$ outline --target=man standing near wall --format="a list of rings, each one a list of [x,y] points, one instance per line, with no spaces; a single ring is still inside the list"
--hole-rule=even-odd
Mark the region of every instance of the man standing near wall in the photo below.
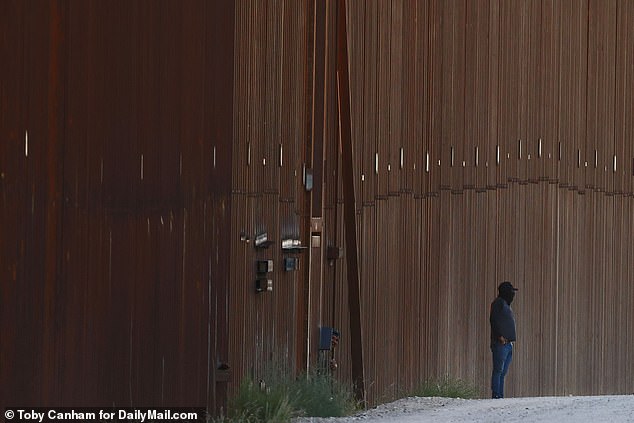
[[[509,281],[503,281],[498,288],[498,297],[492,302],[490,310],[491,340],[491,347],[493,362],[492,378],[491,382],[492,398],[504,398],[504,379],[512,360],[513,347],[513,343],[516,339],[516,330],[513,312],[510,306],[517,290]]]

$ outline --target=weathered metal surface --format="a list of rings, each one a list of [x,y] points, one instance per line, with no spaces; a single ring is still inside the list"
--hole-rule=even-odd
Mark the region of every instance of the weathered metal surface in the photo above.
[[[336,51],[337,25],[335,2],[244,0],[234,2],[50,2],[35,8],[31,2],[3,1],[0,17],[0,353],[0,397],[5,404],[61,405],[198,404],[217,410],[245,376],[261,378],[272,361],[294,373],[317,361],[315,338],[319,325],[339,328],[342,340],[332,355],[339,361],[338,378],[352,383],[353,354],[347,284],[343,167],[354,174],[365,384],[370,405],[408,391],[423,379],[447,374],[475,382],[486,395],[489,367],[487,312],[498,282],[509,278],[521,288],[515,303],[520,336],[508,384],[509,395],[630,393],[634,376],[634,274],[632,200],[634,193],[634,103],[630,94],[634,79],[634,2],[623,0],[484,2],[375,0],[347,2],[351,132],[355,150],[352,160],[342,163],[337,106]],[[274,260],[273,292],[255,293],[256,259]],[[319,251],[281,250],[283,239],[294,239],[310,247],[313,217],[321,217]],[[273,243],[267,248],[254,248],[255,237],[265,232]],[[344,248],[344,259],[327,260],[328,247]],[[299,269],[284,271],[283,259],[299,258]],[[215,370],[224,363],[232,367],[228,373]]]
[[[615,363],[631,358],[632,346],[612,351],[604,337],[631,332],[632,275],[623,241],[632,239],[629,222],[632,176],[632,150],[626,134],[632,126],[632,104],[623,88],[633,82],[632,61],[619,46],[632,45],[634,34],[625,29],[632,18],[632,6],[626,2],[524,2],[512,5],[506,2],[367,2],[349,4],[352,110],[353,129],[363,207],[359,212],[359,239],[368,395],[372,402],[410,389],[424,378],[449,374],[476,382],[486,394],[489,368],[487,308],[501,279],[512,279],[523,287],[515,305],[522,334],[509,388],[516,395],[625,392],[632,389]],[[334,324],[347,325],[346,290],[341,288],[346,269],[343,261],[336,261],[325,277],[332,278],[334,301]],[[327,194],[325,227],[334,244],[339,234],[327,228],[343,226],[341,195]],[[340,178],[336,162],[328,163],[326,186],[335,186]],[[344,379],[350,377],[351,363],[347,358],[339,368]],[[405,153],[404,170],[398,162],[401,146]],[[615,383],[600,373],[607,365]],[[350,354],[349,345],[343,343],[339,353]]]
[[[181,4],[166,2],[6,2],[2,2],[0,49],[1,100],[0,151],[2,233],[0,262],[2,289],[0,397],[4,405],[67,406],[193,405],[215,410],[224,404],[226,383],[216,381],[217,365],[227,361],[228,313],[226,301],[229,268],[230,176],[231,166],[234,9],[232,3],[198,1]]]
[[[307,190],[314,163],[313,146],[324,144],[309,137],[324,137],[312,128],[318,124],[313,115],[313,101],[319,101],[316,91],[324,88],[313,85],[316,20],[319,15],[312,2],[283,1],[238,1],[236,5],[234,115],[232,203],[236,212],[231,225],[232,234],[231,277],[229,289],[230,315],[229,355],[236,372],[232,375],[229,387],[234,394],[244,376],[266,379],[267,371],[274,362],[278,370],[294,374],[306,369],[310,350],[315,355],[314,335],[318,329],[320,296],[319,281],[311,282],[311,191]],[[272,280],[273,291],[257,293],[255,289],[255,261],[262,259],[274,260],[274,269],[266,276]],[[254,238],[265,232],[271,242],[266,248],[255,248]],[[284,258],[298,258],[299,269],[285,271]],[[295,240],[301,243],[300,248],[282,250],[282,240]],[[313,186],[315,194],[321,190],[321,180]]]

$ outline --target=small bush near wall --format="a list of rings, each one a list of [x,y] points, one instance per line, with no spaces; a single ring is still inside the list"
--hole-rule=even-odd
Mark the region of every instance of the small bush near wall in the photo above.
[[[243,381],[237,395],[230,403],[228,417],[214,420],[218,423],[247,422],[287,422],[292,418],[301,416],[330,417],[349,415],[358,409],[351,389],[332,378],[329,374],[321,374],[313,373],[295,378],[286,375],[282,372],[271,372],[270,378],[258,381],[248,380]]]
[[[478,390],[473,384],[460,379],[453,379],[447,376],[440,378],[427,380],[420,385],[411,395],[422,397],[441,397],[454,398],[471,399],[480,397]]]

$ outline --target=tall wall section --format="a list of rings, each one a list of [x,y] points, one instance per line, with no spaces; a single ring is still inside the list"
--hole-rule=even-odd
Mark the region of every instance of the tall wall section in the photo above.
[[[342,333],[336,352],[339,379],[351,381],[352,351],[347,291],[344,231],[342,166],[354,167],[365,381],[370,403],[390,399],[427,378],[447,375],[469,379],[487,393],[489,365],[487,314],[498,282],[508,278],[521,289],[514,305],[520,331],[509,381],[509,395],[632,393],[634,286],[632,240],[634,153],[632,148],[634,64],[634,3],[625,0],[535,1],[349,1],[347,11],[354,163],[341,163],[336,72],[337,8],[331,1],[243,0],[231,2],[4,2],[0,20],[0,382],[0,397],[4,402],[40,405],[203,405],[217,410],[245,376],[262,378],[270,361],[294,374],[316,363],[319,326],[334,326]],[[272,292],[256,293],[256,260],[273,260]],[[329,256],[329,247],[343,247],[344,257]],[[300,242],[295,248],[282,250],[282,240]]]
[[[365,384],[370,404],[397,396],[427,378],[447,375],[467,379],[488,395],[490,364],[488,310],[501,280],[510,280],[521,289],[514,303],[519,334],[508,384],[509,395],[626,393],[632,391],[634,344],[625,340],[633,338],[634,275],[632,266],[634,154],[632,147],[634,104],[629,92],[634,84],[634,3],[622,0],[554,1],[400,1],[348,1],[347,12],[357,224],[360,270]],[[302,201],[314,204],[316,193],[305,191],[303,168],[314,168],[315,147],[323,153],[323,229],[320,246],[345,246],[336,78],[336,8],[332,2],[236,2],[236,64],[233,198],[239,212],[233,222],[230,309],[245,312],[231,316],[230,356],[241,373],[260,377],[266,360],[279,359],[300,369],[317,355],[313,332],[317,326],[335,326],[343,336],[335,355],[340,379],[351,381],[351,352],[345,259],[327,260],[326,247],[320,250],[320,278],[307,268],[291,274],[275,268],[273,293],[254,294],[255,259],[268,258],[282,264],[281,238],[292,235],[309,244],[315,210]],[[276,242],[270,250],[259,250],[239,239],[238,231],[253,236],[266,231]],[[300,253],[300,261],[313,268],[312,248]],[[322,95],[323,118],[314,112],[317,95]],[[322,148],[313,137],[321,124]]]
[[[234,4],[208,1],[169,2],[137,1],[132,2],[2,1],[0,7],[0,406],[193,406],[216,410],[225,404],[226,375],[217,369],[227,360],[227,328],[226,289],[228,283],[232,118]]]

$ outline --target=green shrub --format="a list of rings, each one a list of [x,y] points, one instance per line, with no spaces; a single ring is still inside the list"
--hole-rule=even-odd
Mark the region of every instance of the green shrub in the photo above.
[[[456,398],[471,399],[479,397],[478,389],[472,384],[466,381],[459,379],[453,379],[446,376],[442,378],[427,380],[421,384],[421,386],[413,392],[413,395],[423,397],[439,397]]]
[[[229,416],[232,421],[238,421],[247,423],[266,422],[285,422],[298,415],[291,403],[287,387],[282,384],[276,384],[263,389],[252,381],[247,380],[241,384],[238,395],[233,400],[231,404]]]
[[[292,391],[291,395],[294,408],[299,411],[302,415],[314,417],[338,417],[348,415],[357,410],[357,405],[354,399],[351,389],[342,384],[326,374],[311,374],[304,375],[295,380],[291,386]]]
[[[357,409],[351,389],[333,379],[330,375],[322,374],[311,374],[293,378],[281,371],[271,373],[269,379],[260,384],[250,380],[244,380],[240,387],[238,394],[230,403],[228,418],[216,419],[216,423],[243,422],[247,423],[264,422],[288,422],[292,417],[303,416],[325,417],[349,415]]]

